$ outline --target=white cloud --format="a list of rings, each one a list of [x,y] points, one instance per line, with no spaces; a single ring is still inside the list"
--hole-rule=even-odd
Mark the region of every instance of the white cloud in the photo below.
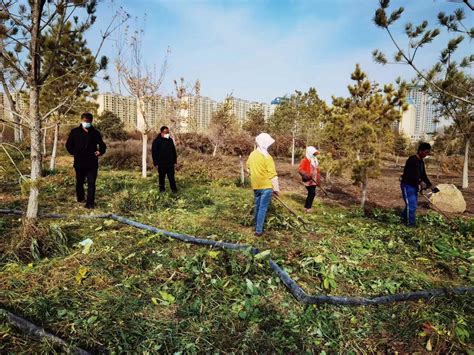
[[[291,2],[287,7],[295,6],[301,15],[289,20],[265,17],[254,3],[223,4],[218,2],[150,1],[143,2],[150,10],[146,32],[145,53],[147,62],[159,64],[167,46],[171,46],[172,52],[164,90],[172,91],[172,80],[182,76],[188,80],[201,79],[202,94],[220,100],[231,91],[236,97],[268,102],[276,96],[292,93],[296,89],[304,90],[313,85],[326,101],[333,95],[347,95],[347,85],[356,63],[360,63],[371,79],[384,84],[399,76],[409,79],[414,76],[413,70],[405,66],[382,66],[373,62],[371,56],[372,49],[379,48],[391,56],[395,49],[381,29],[376,28],[371,19],[377,5],[363,1],[354,1],[355,6],[348,6],[346,1],[335,2],[339,11],[329,13],[327,0],[315,10],[314,2]],[[435,49],[423,50],[419,59],[422,67],[431,62],[438,55]]]
[[[306,72],[312,61],[318,62],[322,60],[331,40],[327,33],[336,33],[342,26],[341,19],[322,21],[310,16],[299,20],[293,26],[283,29],[272,24],[267,27],[261,23],[249,9],[223,9],[216,6],[203,5],[182,7],[179,3],[164,3],[168,9],[174,10],[184,28],[178,29],[182,40],[172,45],[171,68],[168,76],[184,76],[188,79],[199,78],[202,83],[203,94],[220,99],[233,90],[234,96],[264,101],[268,101],[276,96],[291,92],[297,88],[296,84],[306,79]],[[314,48],[321,48],[322,52],[313,57]]]

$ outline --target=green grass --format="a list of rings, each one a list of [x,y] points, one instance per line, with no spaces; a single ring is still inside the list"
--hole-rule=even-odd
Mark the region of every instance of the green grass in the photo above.
[[[295,301],[266,263],[245,253],[217,250],[185,244],[160,235],[155,235],[109,220],[41,220],[41,228],[47,236],[37,248],[38,260],[22,261],[9,252],[9,241],[20,236],[21,222],[17,218],[1,217],[0,228],[4,240],[0,274],[0,302],[12,312],[25,317],[77,345],[93,351],[152,353],[157,352],[298,352],[395,352],[423,351],[429,343],[435,352],[473,351],[474,305],[472,296],[457,297],[373,307],[304,306]],[[400,224],[395,212],[376,210],[372,218],[365,217],[359,210],[336,207],[317,201],[314,215],[303,215],[313,230],[309,232],[275,200],[269,213],[266,238],[254,238],[252,224],[252,192],[247,188],[236,187],[235,178],[209,179],[204,170],[180,172],[178,183],[180,190],[178,197],[157,193],[156,178],[140,179],[135,172],[100,170],[97,191],[98,212],[112,212],[167,230],[236,243],[248,244],[271,252],[271,256],[308,292],[315,294],[350,295],[354,296],[387,294],[428,288],[472,285],[474,280],[472,221],[457,221],[458,231],[453,231],[435,212],[419,218],[419,229],[407,229]],[[40,210],[73,215],[89,213],[74,201],[74,178],[71,172],[61,167],[57,173],[45,177]],[[0,328],[1,352],[51,352],[50,345],[27,338],[4,323]],[[302,211],[302,196],[288,192],[283,198],[294,210]],[[90,237],[94,242],[89,254],[83,254],[77,242]],[[17,195],[8,202],[10,207],[25,206],[26,196]],[[19,192],[11,188],[12,195]]]

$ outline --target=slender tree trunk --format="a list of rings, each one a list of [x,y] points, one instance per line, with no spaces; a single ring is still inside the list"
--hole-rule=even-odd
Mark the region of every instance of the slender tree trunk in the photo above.
[[[43,129],[42,142],[42,150],[43,158],[46,157],[47,153],[46,145],[47,133],[47,128],[45,128]]]
[[[399,159],[400,157],[397,153],[396,158],[395,167],[398,167]]]
[[[19,143],[22,143],[24,141],[24,137],[23,126],[21,125],[22,121],[21,118],[18,117],[19,122],[18,125],[18,131],[19,139]]]
[[[241,185],[243,186],[245,182],[244,167],[242,156],[243,155],[239,155],[240,165],[240,177]]]
[[[148,134],[143,132],[142,133],[142,177],[145,178],[147,177],[147,160],[148,144],[147,146],[148,138]]]
[[[291,165],[294,166],[295,160],[295,130],[293,130],[292,135],[292,142]]]
[[[467,189],[469,185],[469,157],[470,141],[470,137],[468,136],[465,143],[465,150],[464,159],[463,172],[462,187],[463,189]]]
[[[147,177],[147,156],[148,148],[147,144],[148,140],[148,134],[149,128],[147,120],[145,116],[145,100],[141,97],[136,97],[137,105],[137,131],[141,132],[142,138],[142,177],[145,178]]]
[[[362,183],[362,189],[361,204],[361,208],[364,209],[367,198],[368,180],[368,175],[366,172],[364,179]]]
[[[41,63],[40,56],[40,41],[41,29],[40,31],[42,11],[45,2],[42,0],[30,0],[31,14],[31,38],[29,52],[31,64],[28,76],[29,98],[29,118],[31,150],[30,157],[31,162],[30,183],[30,191],[26,215],[27,220],[31,221],[36,219],[38,215],[39,191],[39,184],[42,172],[41,136],[42,130],[42,123],[39,110],[40,82],[40,67]]]
[[[8,102],[9,112],[12,118],[14,125],[14,142],[18,144],[22,142],[23,138],[21,127],[21,120],[17,110],[16,103],[11,94],[10,89],[6,81],[3,71],[3,66],[0,66],[0,81],[6,98]]]
[[[215,157],[217,153],[218,148],[218,144],[216,144],[215,143],[213,152],[212,156]]]
[[[331,173],[332,172],[328,171],[326,173],[326,182],[329,183],[331,178]]]
[[[42,124],[39,113],[39,88],[34,86],[30,88],[29,108],[30,114],[30,132],[31,152],[30,159],[31,163],[30,182],[30,191],[26,215],[27,219],[36,219],[38,214],[39,190],[39,182],[41,177],[42,169],[41,139],[42,131],[41,126]]]
[[[52,151],[50,163],[50,170],[55,170],[57,152],[57,148],[59,132],[59,126],[60,126],[59,122],[56,122],[55,127],[54,133],[54,137]]]
[[[14,139],[15,143],[19,144],[22,143],[23,139],[22,129],[20,125],[20,118],[17,116],[14,120],[15,125],[14,126]]]

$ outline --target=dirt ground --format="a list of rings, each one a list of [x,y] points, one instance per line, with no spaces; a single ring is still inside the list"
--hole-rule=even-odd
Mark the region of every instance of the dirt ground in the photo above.
[[[382,174],[378,178],[369,180],[368,201],[368,207],[391,208],[401,208],[405,206],[401,196],[399,178],[403,171],[403,166],[395,167],[395,164],[387,162],[382,170]],[[327,201],[331,201],[345,206],[356,205],[360,204],[360,189],[358,185],[353,185],[349,178],[337,177],[333,177],[330,182],[323,181],[323,185],[329,196],[319,191],[319,197]],[[467,189],[461,190],[461,175],[457,174],[440,174],[434,169],[428,169],[427,173],[433,185],[444,183],[455,184],[461,191],[467,204],[466,211],[459,216],[470,218],[474,217],[474,174],[470,175],[471,186]],[[305,193],[305,189],[297,172],[297,166],[292,167],[290,163],[277,159],[276,164],[282,190],[287,191]],[[419,204],[421,213],[428,208],[428,203],[420,197]]]

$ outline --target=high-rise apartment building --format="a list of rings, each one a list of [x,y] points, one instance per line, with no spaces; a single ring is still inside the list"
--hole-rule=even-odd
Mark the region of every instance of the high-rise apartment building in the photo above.
[[[184,119],[185,123],[183,127],[183,131],[204,131],[209,127],[211,119],[213,114],[217,109],[218,103],[215,101],[207,97],[197,96],[188,96],[183,99],[183,103],[181,113],[181,115]]]
[[[232,112],[235,116],[237,120],[239,127],[241,127],[247,121],[248,117],[248,112],[252,109],[257,108],[261,108],[264,114],[265,121],[274,113],[276,105],[270,105],[263,103],[253,102],[246,100],[235,98],[229,98],[225,100],[229,100],[231,102]]]
[[[209,127],[213,113],[217,110],[219,106],[218,102],[207,97],[199,96],[187,96],[183,98],[178,108],[172,106],[176,104],[170,98],[158,97],[147,100],[145,107],[145,115],[148,121],[149,126],[156,130],[162,125],[168,123],[172,117],[169,115],[179,115],[182,123],[180,129],[185,132],[200,131],[204,131]],[[136,127],[137,113],[137,102],[135,98],[128,96],[124,96],[108,93],[103,94],[99,94],[97,99],[99,115],[106,111],[112,112],[116,115],[124,122],[126,129],[133,129]],[[272,115],[275,109],[275,105],[271,105],[235,98],[230,98],[231,102],[232,112],[236,117],[238,125],[241,127],[248,117],[247,116],[249,110],[257,107],[262,108],[266,120]]]
[[[133,129],[136,127],[137,113],[137,108],[136,99],[130,96],[124,96],[116,94],[108,93],[99,94],[97,98],[98,108],[98,115],[101,115],[104,111],[109,111],[113,113],[122,120],[126,129]]]
[[[416,139],[415,138],[417,112],[412,100],[408,99],[408,105],[407,110],[401,112],[401,117],[398,123],[398,132],[405,135],[412,140]]]
[[[145,107],[145,116],[147,120],[148,125],[153,129],[157,131],[162,125],[166,124],[169,115],[172,110],[170,107],[171,103],[169,99],[159,96],[146,100]]]
[[[408,97],[408,101],[410,99],[416,110],[416,114],[415,129],[414,135],[422,137],[425,136],[431,136],[435,133],[437,128],[437,124],[440,119],[437,113],[436,106],[431,99],[426,93],[422,91],[420,87],[415,87],[410,90]]]

